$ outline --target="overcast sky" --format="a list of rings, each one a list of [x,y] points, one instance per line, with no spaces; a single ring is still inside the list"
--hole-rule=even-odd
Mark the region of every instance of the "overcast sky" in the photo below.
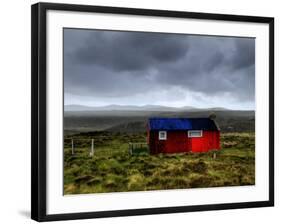
[[[203,108],[210,107],[225,107],[231,109],[254,109],[255,105],[255,40],[251,38],[216,37],[192,35],[133,32],[125,32],[90,30],[73,29],[64,29],[64,73],[65,105],[76,104],[91,106],[102,106],[111,104],[130,105],[144,105],[148,104],[180,107],[181,106],[190,106]]]

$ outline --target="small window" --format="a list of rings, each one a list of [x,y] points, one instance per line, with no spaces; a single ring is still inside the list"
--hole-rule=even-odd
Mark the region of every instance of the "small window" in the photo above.
[[[188,136],[189,138],[198,137],[202,137],[202,130],[190,130],[192,131],[188,131]]]
[[[159,131],[159,140],[166,140],[167,138],[167,132],[165,131]]]

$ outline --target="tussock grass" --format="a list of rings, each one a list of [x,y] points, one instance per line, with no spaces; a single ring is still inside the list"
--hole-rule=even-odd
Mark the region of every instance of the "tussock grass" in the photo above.
[[[64,194],[96,193],[157,190],[174,189],[197,188],[230,186],[255,185],[255,137],[253,133],[228,133],[221,136],[222,149],[218,152],[215,160],[212,152],[204,153],[197,153],[163,154],[155,155],[141,154],[134,156],[128,155],[128,142],[139,141],[145,141],[145,134],[110,134],[102,132],[102,140],[96,150],[94,158],[89,156],[89,147],[77,143],[74,156],[71,153],[71,149],[68,143],[65,144],[64,157]],[[98,131],[93,136],[89,134],[85,137],[98,139]],[[77,138],[82,136],[76,135]]]

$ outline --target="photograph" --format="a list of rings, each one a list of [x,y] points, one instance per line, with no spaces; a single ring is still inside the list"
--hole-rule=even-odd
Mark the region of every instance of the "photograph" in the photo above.
[[[64,107],[63,130],[64,134],[63,159],[63,195],[78,194],[187,189],[255,185],[255,37],[205,35],[117,30],[108,30],[73,28],[64,27],[63,32],[63,83]]]

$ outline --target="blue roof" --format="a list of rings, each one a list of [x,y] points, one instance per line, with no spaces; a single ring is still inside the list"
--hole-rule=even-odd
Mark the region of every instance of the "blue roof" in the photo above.
[[[149,118],[148,126],[149,130],[219,130],[219,129],[216,124],[212,119],[208,118]]]

